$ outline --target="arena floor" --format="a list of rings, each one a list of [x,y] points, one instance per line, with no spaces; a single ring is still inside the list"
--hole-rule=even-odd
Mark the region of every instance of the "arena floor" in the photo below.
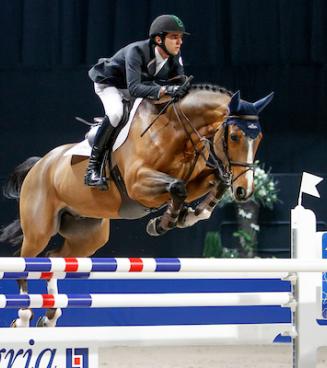
[[[156,348],[150,347],[120,348],[111,348],[100,354],[100,368],[172,368],[170,367],[178,368],[292,368],[292,350],[291,346],[279,346],[209,346],[173,347],[162,347]]]
[[[162,347],[158,348],[148,347],[132,347],[126,348],[120,347],[108,349],[100,353],[100,368],[172,368],[170,367],[179,368],[292,368],[292,349],[290,345],[277,345],[273,346],[222,346],[206,347],[202,346],[194,347]],[[327,368],[327,348],[320,348],[318,354],[317,368]]]

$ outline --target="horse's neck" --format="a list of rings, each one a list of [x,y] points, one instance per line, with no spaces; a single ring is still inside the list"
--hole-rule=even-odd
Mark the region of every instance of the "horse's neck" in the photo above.
[[[229,112],[228,105],[230,99],[229,95],[207,91],[196,91],[186,96],[179,104],[179,110],[182,118],[188,119],[194,129],[199,130],[204,130],[211,127],[215,129],[224,121]]]
[[[205,91],[198,91],[195,93],[192,91],[180,101],[170,105],[165,111],[164,106],[166,104],[155,105],[147,101],[142,104],[140,111],[140,117],[134,130],[138,136],[142,136],[147,140],[147,144],[152,145],[154,141],[159,147],[163,145],[173,151],[180,150],[183,146],[190,141],[197,143],[200,137],[211,137],[224,120],[228,113],[228,104],[231,97],[216,93]],[[157,115],[161,112],[160,116]],[[147,129],[151,126],[150,130]]]

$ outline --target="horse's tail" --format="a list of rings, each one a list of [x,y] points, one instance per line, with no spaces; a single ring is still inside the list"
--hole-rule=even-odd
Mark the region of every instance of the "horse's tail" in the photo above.
[[[21,187],[26,176],[30,170],[40,159],[40,157],[31,157],[16,167],[12,173],[10,175],[8,180],[3,189],[3,194],[6,198],[13,199],[19,199]]]
[[[21,225],[19,219],[17,219],[2,229],[1,230],[0,238],[0,242],[9,243],[13,245],[20,245],[22,244],[23,236]]]
[[[40,157],[30,157],[25,161],[14,169],[14,170],[10,175],[8,181],[5,185],[3,189],[3,194],[6,198],[13,199],[19,199],[21,188],[24,180],[26,176],[30,170],[40,159]],[[10,243],[14,245],[20,245],[22,241],[23,237],[20,221],[18,218],[11,223],[7,226],[1,229],[0,234],[0,242],[5,242]]]

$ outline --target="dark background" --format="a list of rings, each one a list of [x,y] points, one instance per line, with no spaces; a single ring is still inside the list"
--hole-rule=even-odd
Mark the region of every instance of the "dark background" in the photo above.
[[[260,250],[262,255],[289,255],[289,209],[295,206],[302,170],[325,177],[326,167],[327,27],[327,2],[323,0],[171,0],[162,1],[152,0],[0,0],[0,121],[1,127],[0,162],[0,179],[3,184],[11,169],[30,156],[43,155],[57,145],[82,140],[86,130],[84,126],[74,120],[75,115],[88,119],[102,114],[102,108],[87,74],[88,69],[100,57],[108,57],[127,43],[146,38],[150,23],[159,14],[176,14],[183,20],[190,35],[183,44],[183,57],[186,73],[195,75],[195,81],[216,83],[235,91],[239,89],[246,100],[254,101],[275,90],[274,102],[261,114],[264,138],[257,157],[269,167],[279,180],[281,202],[274,211],[262,210],[260,216],[262,230],[260,236]],[[175,230],[159,239],[153,239],[146,235],[144,227],[148,219],[137,221],[113,221],[110,244],[97,254],[102,256],[111,254],[126,256],[200,256],[206,231],[216,229],[227,221],[234,221],[233,209],[228,207],[217,211],[211,220],[186,230]],[[323,199],[305,198],[304,203],[308,208],[314,209],[321,224],[327,219],[327,211],[324,205],[327,192],[323,181],[318,187]],[[5,225],[16,217],[16,203],[1,199],[0,224]],[[0,254],[6,255],[11,251],[7,245],[1,244]]]

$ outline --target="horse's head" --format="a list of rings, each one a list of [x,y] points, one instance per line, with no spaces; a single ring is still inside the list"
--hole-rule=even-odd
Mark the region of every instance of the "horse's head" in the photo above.
[[[236,201],[245,201],[252,195],[254,188],[254,179],[253,164],[255,155],[262,137],[261,128],[258,115],[267,105],[273,99],[273,93],[253,103],[248,102],[240,99],[240,93],[238,92],[233,95],[229,104],[230,114],[222,126],[217,132],[214,137],[214,150],[216,155],[221,161],[226,171],[231,174],[232,185],[231,190]]]

